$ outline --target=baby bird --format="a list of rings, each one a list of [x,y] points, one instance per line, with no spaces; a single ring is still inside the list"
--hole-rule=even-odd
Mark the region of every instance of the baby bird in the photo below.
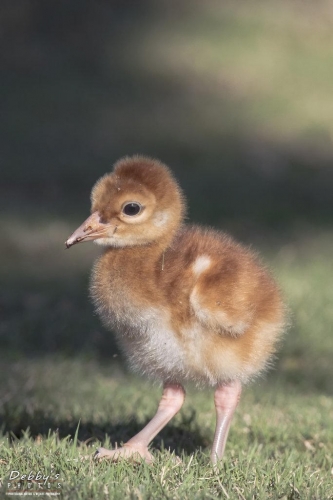
[[[251,380],[266,368],[274,352],[284,326],[284,306],[277,287],[272,278],[251,252],[222,232],[184,224],[185,200],[180,188],[168,167],[156,160],[140,156],[124,157],[115,164],[113,172],[100,178],[93,188],[91,196],[91,216],[65,241],[68,248],[77,243],[92,240],[106,248],[94,266],[91,282],[91,294],[97,310],[105,325],[115,331],[120,346],[133,370],[163,383],[163,394],[156,414],[145,428],[121,447],[113,450],[98,448],[96,458],[106,457],[112,460],[144,458],[150,464],[153,458],[147,446],[181,408],[185,398],[184,383],[193,382],[199,386],[215,387],[216,429],[210,458],[214,464],[222,457],[231,421],[240,398],[242,385]]]

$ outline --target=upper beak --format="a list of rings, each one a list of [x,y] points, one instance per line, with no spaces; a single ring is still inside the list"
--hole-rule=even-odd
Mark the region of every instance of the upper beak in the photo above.
[[[106,229],[110,228],[111,224],[105,224],[100,221],[100,216],[98,210],[91,215],[91,216],[86,219],[80,227],[75,230],[73,234],[69,237],[65,243],[66,247],[69,248],[73,245],[80,242],[85,241],[101,238],[106,236]]]

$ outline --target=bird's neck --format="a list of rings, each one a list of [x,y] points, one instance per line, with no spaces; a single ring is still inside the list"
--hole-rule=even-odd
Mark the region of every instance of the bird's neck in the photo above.
[[[165,255],[168,249],[172,248],[172,243],[177,234],[180,230],[180,228],[175,233],[164,236],[158,240],[144,245],[117,247],[108,247],[105,251],[104,256],[110,260],[114,260],[125,266],[132,266],[138,269],[156,268],[157,267],[163,270],[165,261]]]

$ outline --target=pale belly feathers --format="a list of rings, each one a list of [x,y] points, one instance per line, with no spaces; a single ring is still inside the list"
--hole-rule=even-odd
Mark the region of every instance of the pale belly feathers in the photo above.
[[[207,357],[208,340],[211,333],[204,330],[200,323],[194,320],[193,324],[180,332],[176,332],[171,328],[170,315],[167,310],[150,307],[144,310],[135,307],[127,302],[121,309],[118,302],[116,310],[97,302],[97,309],[105,324],[114,331],[120,347],[127,359],[132,370],[158,382],[181,382],[190,381],[199,386],[209,385],[213,386],[236,378],[246,382],[252,375],[240,362],[232,349],[210,349]]]

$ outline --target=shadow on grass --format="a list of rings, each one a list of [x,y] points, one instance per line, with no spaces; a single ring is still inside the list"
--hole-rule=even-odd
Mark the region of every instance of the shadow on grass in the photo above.
[[[108,436],[112,448],[126,442],[143,428],[151,419],[139,422],[134,414],[126,417],[126,422],[110,424],[106,423],[102,425],[87,421],[79,422],[52,419],[49,414],[39,409],[31,413],[24,409],[4,404],[0,416],[2,423],[2,432],[8,435],[11,441],[21,438],[27,434],[34,439],[44,439],[54,432],[59,439],[74,438],[76,431],[79,442],[94,446],[94,442],[103,444]],[[152,443],[152,448],[160,451],[167,449],[179,455],[183,452],[190,454],[201,448],[207,448],[211,443],[201,430],[195,418],[195,410],[189,416],[181,415],[182,419],[177,425],[170,423],[155,437]]]

